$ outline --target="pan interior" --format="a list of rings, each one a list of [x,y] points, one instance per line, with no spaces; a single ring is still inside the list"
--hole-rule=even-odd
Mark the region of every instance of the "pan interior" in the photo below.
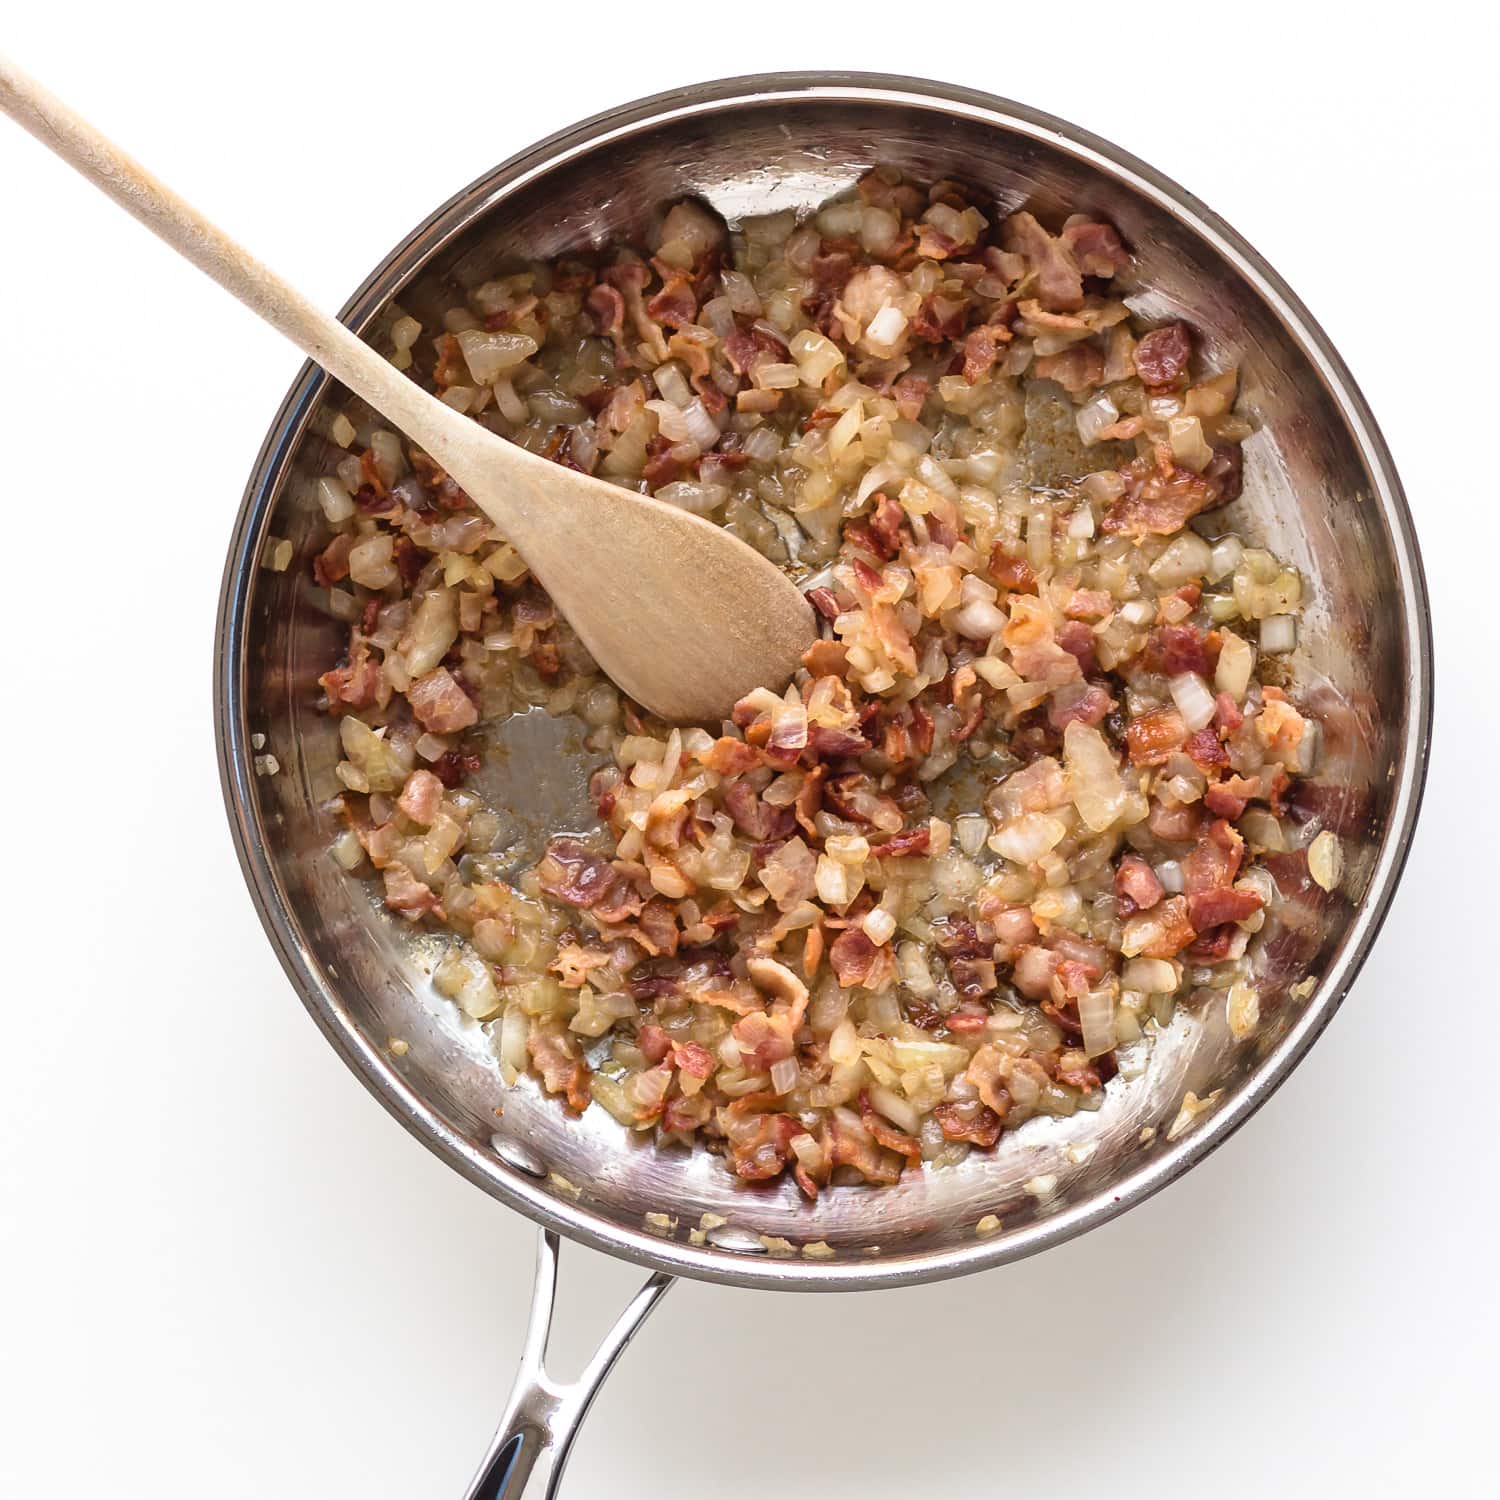
[[[462,288],[522,253],[539,257],[638,234],[664,199],[699,193],[728,217],[817,204],[876,163],[891,163],[923,182],[951,175],[983,189],[997,213],[1028,203],[1043,215],[1086,210],[1113,220],[1138,258],[1136,308],[1148,317],[1181,315],[1201,331],[1211,359],[1240,363],[1244,404],[1259,428],[1245,446],[1247,487],[1225,522],[1300,567],[1312,594],[1289,676],[1326,722],[1323,758],[1311,792],[1346,849],[1344,886],[1257,944],[1264,1023],[1250,1040],[1230,1036],[1222,1000],[1179,1014],[1112,1086],[1098,1112],[1031,1122],[953,1169],[910,1174],[891,1190],[834,1190],[809,1206],[788,1182],[767,1189],[738,1185],[715,1157],[642,1145],[598,1107],[573,1120],[529,1083],[503,1087],[488,1036],[433,993],[429,976],[443,943],[390,919],[325,853],[337,830],[325,807],[339,754],[334,722],[317,711],[317,677],[337,658],[344,632],[310,601],[307,562],[327,537],[310,483],[333,464],[324,397],[345,395],[311,372],[290,399],[252,481],[226,583],[225,779],[248,873],[282,956],[315,1016],[388,1105],[457,1166],[503,1199],[577,1236],[689,1274],[776,1284],[858,1284],[935,1275],[1023,1254],[1106,1216],[1192,1161],[1196,1147],[1244,1116],[1327,1017],[1369,938],[1396,866],[1414,795],[1410,724],[1425,712],[1413,626],[1417,581],[1396,529],[1397,506],[1331,373],[1237,258],[1159,202],[1161,191],[1026,118],[905,91],[707,92],[694,110],[644,109],[537,149],[464,193],[392,257],[351,309],[368,330],[393,298],[431,329]],[[535,714],[499,727],[481,785],[511,809],[518,849],[588,818],[577,724]],[[1178,1140],[1168,1136],[1187,1092],[1217,1102]],[[296,560],[282,573],[257,566],[267,536],[292,540]],[[706,1243],[694,1243],[704,1213],[725,1221]],[[280,769],[255,776],[253,758],[270,751]],[[1323,982],[1310,993],[1291,993],[1307,977]]]

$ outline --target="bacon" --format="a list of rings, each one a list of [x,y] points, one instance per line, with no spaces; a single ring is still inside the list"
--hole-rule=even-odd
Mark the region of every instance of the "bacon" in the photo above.
[[[1061,962],[1058,955],[1039,945],[1027,944],[1019,948],[1014,959],[1012,977],[1015,987],[1032,999],[1041,1000],[1049,997],[1052,977]]]
[[[1214,821],[1200,837],[1195,847],[1182,863],[1185,892],[1190,896],[1230,886],[1241,865],[1244,851],[1244,838],[1223,818]]]
[[[410,683],[406,696],[413,714],[425,728],[435,734],[450,734],[471,726],[478,721],[478,709],[449,670],[444,667],[439,667]]]
[[[313,566],[315,581],[326,589],[349,576],[348,557],[358,538],[352,532],[337,534],[315,558]]]
[[[1169,474],[1161,473],[1152,459],[1147,457],[1135,460],[1120,471],[1126,482],[1125,492],[1111,504],[1101,523],[1103,531],[1138,538],[1148,535],[1171,535],[1182,529],[1194,516],[1215,505],[1225,503],[1228,497],[1224,488],[1209,478],[1174,465]]]
[[[1093,632],[1085,623],[1069,620],[1056,631],[1056,645],[1076,660],[1079,673],[1086,677],[1098,671]],[[1014,652],[1012,658],[1018,672],[1022,669]],[[1031,677],[1031,673],[1023,671],[1024,676]]]
[[[829,948],[829,959],[842,989],[858,985],[868,988],[878,988],[893,967],[888,947],[877,947],[859,927],[848,927],[841,931]]]
[[[1228,955],[1236,935],[1240,930],[1232,922],[1203,932],[1187,950],[1188,955],[1200,962],[1211,963],[1222,961]]]
[[[793,816],[790,809],[777,808],[763,802],[749,782],[735,781],[723,790],[725,807],[741,832],[754,841],[763,842],[776,837],[783,831],[783,816],[790,822]]]
[[[1033,595],[1037,593],[1037,578],[1028,561],[1009,555],[1000,544],[996,544],[991,553],[988,564],[989,576],[1004,589],[1015,592]]]
[[[1264,901],[1258,892],[1244,888],[1231,887],[1194,893],[1188,897],[1189,918],[1196,931],[1201,933],[1228,923],[1234,923],[1244,920],[1262,907]]]
[[[867,1092],[862,1091],[858,1100],[862,1122],[879,1145],[904,1157],[908,1165],[916,1168],[921,1162],[921,1146],[916,1139],[898,1129],[877,1112],[870,1101]]]
[[[327,694],[333,707],[341,705],[357,708],[368,707],[376,701],[379,692],[381,679],[379,664],[369,657],[367,643],[360,637],[356,642],[348,663],[324,673],[317,680]]]
[[[820,586],[806,591],[809,601],[817,611],[829,620],[837,620],[843,611],[834,592],[830,588]]]
[[[672,956],[677,952],[680,941],[680,933],[675,912],[664,898],[657,896],[647,901],[637,920],[638,933],[644,947],[652,956]]]
[[[994,367],[1005,345],[1013,338],[1010,328],[991,324],[984,324],[970,331],[964,342],[962,372],[965,380],[972,386],[989,374]]]
[[[874,791],[869,776],[862,772],[853,772],[834,777],[825,783],[824,798],[835,812],[849,820],[874,825],[877,819],[884,821],[900,817],[900,809],[890,797]]]
[[[902,858],[926,854],[930,846],[931,833],[929,824],[924,823],[918,827],[904,830],[892,836],[879,845],[872,846],[871,853],[882,858]]]
[[[706,767],[722,775],[734,775],[753,769],[761,763],[761,757],[754,747],[732,737],[725,736],[716,739],[714,743],[700,758]]]
[[[740,1019],[732,1028],[732,1034],[742,1057],[755,1069],[766,1070],[777,1061],[791,1057],[795,1050],[793,1036],[794,1024],[790,1013],[785,1011],[773,1013],[753,1011]]]
[[[1197,837],[1202,821],[1202,812],[1196,804],[1190,803],[1175,805],[1153,802],[1148,817],[1148,827],[1157,838],[1171,842],[1183,842]]]
[[[1161,625],[1151,630],[1141,656],[1142,664],[1147,670],[1173,676],[1188,672],[1204,677],[1211,676],[1219,654],[1219,637],[1215,634],[1207,634],[1193,625]]]
[[[1131,264],[1131,257],[1124,248],[1114,227],[1107,223],[1074,215],[1065,224],[1059,239],[1061,245],[1073,258],[1084,275],[1107,279]]]
[[[897,380],[891,393],[897,404],[899,416],[908,421],[918,421],[932,384],[926,378],[909,373]]]
[[[624,299],[615,287],[606,283],[598,283],[590,289],[584,303],[593,320],[596,332],[611,339],[618,344],[622,336],[626,309]]]
[[[1123,935],[1124,951],[1128,954],[1138,954],[1151,958],[1171,958],[1192,943],[1197,934],[1190,919],[1187,898],[1181,895],[1173,895],[1150,910],[1129,918],[1125,924]]]
[[[436,893],[423,883],[415,878],[405,866],[399,863],[392,863],[384,867],[385,905],[400,912],[412,921],[419,921],[422,915],[431,912],[441,914],[441,907]]]
[[[1101,383],[1104,378],[1104,360],[1101,351],[1093,344],[1079,343],[1053,354],[1041,357],[1034,361],[1032,369],[1036,377],[1053,380],[1072,395],[1077,395]]]
[[[1186,373],[1192,354],[1192,341],[1188,326],[1179,320],[1147,332],[1140,340],[1134,352],[1135,369],[1145,385],[1158,389],[1177,385]]]
[[[814,677],[833,676],[842,677],[847,667],[848,648],[842,642],[821,639],[812,643],[802,658],[802,663]]]
[[[1031,213],[1022,211],[1009,217],[1004,224],[1003,245],[1006,251],[1024,256],[1036,273],[1038,298],[1046,308],[1056,311],[1074,311],[1083,306],[1083,288],[1079,267],[1069,248],[1046,231]]]
[[[591,1098],[590,1086],[591,1071],[578,1053],[576,1041],[563,1028],[560,1022],[550,1022],[539,1025],[534,1024],[527,1040],[528,1052],[548,1094],[565,1095],[567,1106],[572,1112],[580,1114],[587,1108]]]
[[[872,1183],[889,1185],[899,1181],[902,1166],[883,1152],[878,1143],[862,1121],[849,1110],[840,1108],[834,1111],[829,1120],[829,1157],[831,1166],[852,1166]]]
[[[1107,591],[1075,589],[1065,603],[1063,613],[1070,619],[1098,622],[1114,610],[1114,600]]]
[[[672,1049],[672,1039],[665,1029],[654,1023],[647,1023],[641,1027],[637,1037],[637,1044],[647,1063],[654,1066],[662,1062]]]
[[[1244,724],[1244,716],[1231,694],[1221,691],[1215,698],[1215,725],[1231,735]]]
[[[418,769],[413,771],[407,780],[397,802],[398,809],[413,821],[425,827],[430,826],[440,806],[444,788],[439,778],[427,769]]]
[[[613,896],[621,877],[607,861],[577,839],[557,838],[552,841],[537,868],[539,883],[544,891],[575,907],[589,909],[599,906]]]
[[[939,1103],[932,1112],[947,1140],[966,1141],[984,1149],[994,1148],[1002,1131],[1001,1117],[977,1099]]]
[[[890,557],[899,552],[902,541],[902,530],[907,516],[901,505],[882,491],[874,494],[874,506],[870,521],[870,530],[883,544]]]
[[[697,309],[691,278],[684,274],[679,273],[671,276],[646,305],[647,314],[653,320],[667,327],[680,328],[693,322]]]
[[[1153,766],[1163,764],[1186,741],[1186,730],[1180,714],[1174,709],[1163,708],[1137,717],[1129,722],[1126,728],[1126,740],[1132,764],[1139,766]]]
[[[679,1095],[668,1102],[661,1119],[661,1128],[664,1132],[689,1134],[707,1123],[713,1112],[712,1101],[703,1093],[689,1096]]]
[[[1217,816],[1233,823],[1242,816],[1249,801],[1261,795],[1260,779],[1257,775],[1248,778],[1233,775],[1220,782],[1211,785],[1206,789],[1203,800],[1206,807]]]
[[[737,1176],[748,1181],[763,1181],[779,1176],[784,1169],[791,1154],[790,1141],[805,1132],[801,1122],[785,1114],[734,1115],[726,1110],[727,1136],[730,1148],[730,1165]]]
[[[482,764],[481,758],[476,754],[450,750],[441,755],[432,765],[433,772],[447,789],[455,788],[462,783],[465,775],[479,771]]]
[[[853,273],[855,264],[853,255],[849,251],[841,249],[826,250],[816,255],[810,261],[809,270],[815,286],[823,293],[841,293]]]
[[[1115,702],[1103,688],[1095,684],[1071,684],[1059,689],[1053,696],[1046,715],[1052,728],[1060,732],[1070,723],[1077,722],[1092,726],[1100,723],[1115,706]]]
[[[1128,854],[1123,856],[1116,870],[1114,884],[1118,915],[1123,918],[1143,910],[1149,910],[1163,899],[1164,889],[1150,865],[1138,855]]]
[[[1229,764],[1229,757],[1212,726],[1206,726],[1188,738],[1184,746],[1185,751],[1200,769],[1206,770]]]

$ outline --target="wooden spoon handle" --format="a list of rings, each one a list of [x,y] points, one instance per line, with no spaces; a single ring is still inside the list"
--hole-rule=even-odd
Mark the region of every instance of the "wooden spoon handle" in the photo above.
[[[463,482],[467,468],[462,453],[473,445],[474,424],[418,387],[337,320],[320,310],[38,83],[0,55],[0,109],[171,246],[300,347],[323,368],[366,401]]]

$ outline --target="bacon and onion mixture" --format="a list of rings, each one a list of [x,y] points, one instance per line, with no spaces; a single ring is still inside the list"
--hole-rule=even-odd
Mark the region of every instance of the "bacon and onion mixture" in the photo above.
[[[720,725],[669,729],[619,698],[507,544],[433,461],[388,433],[338,417],[331,437],[348,451],[317,492],[334,533],[314,565],[325,606],[351,625],[346,658],[320,680],[343,739],[341,864],[375,872],[392,912],[454,934],[435,983],[492,1033],[507,1081],[528,1070],[572,1112],[595,1105],[662,1144],[705,1144],[749,1182],[792,1175],[804,1194],[956,1160],[1036,1115],[1096,1108],[1124,1047],[1200,987],[1225,992],[1237,1031],[1256,1022],[1245,947],[1278,894],[1263,857],[1292,847],[1284,799],[1316,754],[1318,725],[1258,673],[1264,657],[1293,647],[1300,577],[1212,520],[1242,482],[1234,368],[1208,369],[1189,326],[1140,327],[1112,285],[1132,260],[1112,226],[1080,215],[1047,226],[1025,211],[996,222],[953,181],[924,190],[879,169],[808,220],[781,214],[727,227],[692,201],[669,208],[646,255],[627,249],[531,267],[474,287],[436,330],[403,315],[389,328],[394,360],[487,427],[553,459],[711,516],[796,573],[817,611],[822,635],[785,691],[756,690]],[[481,762],[476,726],[536,706],[580,717],[602,762],[591,783],[601,830],[557,838],[523,879],[499,879],[498,819],[464,783]],[[1041,391],[1077,430],[1075,477],[1036,484],[1023,458],[1030,401]]]

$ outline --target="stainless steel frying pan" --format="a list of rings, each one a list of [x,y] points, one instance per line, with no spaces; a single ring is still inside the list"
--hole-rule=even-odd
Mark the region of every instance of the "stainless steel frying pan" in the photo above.
[[[1261,934],[1256,951],[1264,1019],[1258,1035],[1236,1042],[1218,1002],[1177,1015],[1134,1077],[1117,1079],[1098,1113],[1034,1121],[953,1169],[910,1174],[894,1189],[832,1191],[808,1206],[790,1185],[750,1190],[704,1153],[657,1152],[633,1139],[600,1109],[572,1120],[526,1082],[504,1089],[486,1036],[431,992],[436,943],[391,920],[327,856],[337,732],[316,709],[316,677],[337,655],[344,630],[316,609],[305,562],[324,540],[309,481],[330,463],[329,404],[347,396],[309,365],[278,412],[247,489],[227,559],[219,616],[215,682],[221,777],[241,863],[268,935],[312,1017],[385,1108],[452,1167],[542,1227],[532,1327],[512,1398],[468,1500],[553,1494],[575,1426],[613,1361],[676,1275],[789,1291],[905,1285],[995,1267],[1049,1247],[1106,1221],[1172,1181],[1229,1136],[1282,1082],[1337,1010],[1374,941],[1406,855],[1424,778],[1431,714],[1431,648],[1424,580],[1409,515],[1386,446],[1344,365],[1299,301],[1251,248],[1191,195],[1109,143],[1020,105],[939,84],[876,76],[790,74],[714,83],[611,110],[527,150],[454,197],[393,251],[346,306],[344,320],[359,332],[376,330],[394,298],[431,328],[455,294],[509,254],[543,256],[637,232],[654,206],[685,191],[706,197],[728,217],[816,204],[880,161],[927,180],[953,175],[989,192],[999,208],[1088,209],[1114,221],[1137,256],[1142,314],[1179,314],[1242,361],[1244,403],[1257,423],[1233,525],[1296,563],[1312,587],[1291,678],[1325,720],[1323,759],[1302,809],[1341,834],[1347,866],[1339,892],[1296,903]],[[543,1369],[560,1234],[636,1262],[653,1272],[577,1385],[557,1387]],[[578,758],[569,726],[530,715],[500,728],[485,790],[512,810],[519,843],[577,818]],[[260,566],[268,537],[291,539],[298,560],[281,573]],[[1180,1132],[1179,1107],[1187,1090],[1215,1104]]]

